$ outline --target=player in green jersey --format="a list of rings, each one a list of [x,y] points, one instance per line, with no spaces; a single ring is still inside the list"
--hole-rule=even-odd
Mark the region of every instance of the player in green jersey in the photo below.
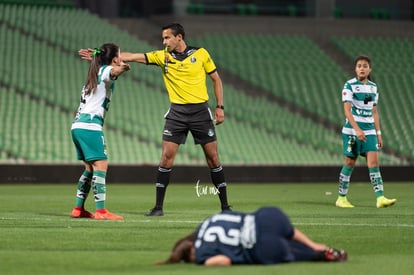
[[[111,43],[107,43],[98,48],[94,49],[90,56],[91,61],[85,86],[83,87],[79,106],[71,128],[72,138],[77,151],[78,159],[83,161],[85,169],[79,179],[75,204],[71,214],[72,218],[93,218],[97,220],[121,220],[124,218],[108,211],[105,206],[106,196],[106,174],[108,165],[105,140],[104,141],[103,127],[105,115],[109,108],[110,103],[115,86],[115,80],[124,72],[130,69],[130,66],[122,61],[119,47]],[[96,213],[93,214],[86,210],[84,205],[92,186],[94,196],[96,209]]]
[[[345,158],[339,177],[339,192],[336,203],[336,207],[347,208],[355,207],[347,199],[347,195],[351,176],[359,155],[366,157],[370,179],[377,199],[376,204],[377,208],[387,207],[395,204],[397,199],[387,199],[384,195],[383,183],[379,165],[379,151],[383,146],[383,142],[380,127],[379,115],[377,111],[378,98],[379,96],[377,85],[373,82],[370,76],[371,70],[371,61],[369,57],[365,56],[358,56],[355,62],[355,69],[356,77],[351,79],[346,82],[342,91],[342,99],[344,106],[344,112],[346,121],[342,129],[343,145],[343,151]]]

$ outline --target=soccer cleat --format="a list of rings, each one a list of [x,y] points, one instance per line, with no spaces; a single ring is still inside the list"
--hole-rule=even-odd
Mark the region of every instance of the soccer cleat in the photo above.
[[[355,206],[353,205],[348,201],[346,197],[344,197],[338,196],[337,200],[336,201],[336,206],[342,208],[352,208]]]
[[[232,211],[232,209],[230,205],[222,205],[221,209],[223,210],[221,211]]]
[[[122,216],[116,215],[106,210],[104,211],[106,212],[98,212],[97,210],[94,216],[94,219],[97,220],[124,220],[124,218]]]
[[[94,217],[94,215],[88,211],[83,208],[74,207],[72,211],[71,216],[73,218],[89,218],[93,219]]]
[[[394,205],[396,203],[397,199],[389,199],[383,196],[381,196],[377,198],[376,207],[378,208],[382,208]]]
[[[330,248],[329,249],[324,251],[324,259],[325,261],[334,262],[340,262],[347,261],[348,256],[346,251],[340,249]]]
[[[154,207],[154,208],[149,211],[151,212],[146,213],[145,216],[162,216],[164,215],[163,212],[162,208],[160,208]]]

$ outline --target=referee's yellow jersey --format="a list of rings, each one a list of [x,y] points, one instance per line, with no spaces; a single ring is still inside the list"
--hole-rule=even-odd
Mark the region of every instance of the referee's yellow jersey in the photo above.
[[[169,95],[170,102],[176,104],[194,104],[207,102],[209,98],[208,95],[206,83],[206,75],[216,71],[216,67],[208,52],[203,48],[192,47],[188,46],[184,53],[171,53],[161,50],[145,53],[146,59],[148,65],[156,65],[162,68],[165,85]]]

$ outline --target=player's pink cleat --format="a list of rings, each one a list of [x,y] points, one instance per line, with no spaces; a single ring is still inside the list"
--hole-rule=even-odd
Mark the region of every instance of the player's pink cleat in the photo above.
[[[82,207],[74,207],[72,211],[71,216],[73,218],[89,218],[93,219],[94,217],[94,215]]]
[[[112,213],[105,209],[101,210],[97,210],[94,216],[94,219],[97,220],[124,220],[124,218],[122,216],[116,215]]]
[[[329,249],[324,251],[325,261],[327,261],[340,262],[347,261],[348,256],[346,251],[340,249],[330,248]]]

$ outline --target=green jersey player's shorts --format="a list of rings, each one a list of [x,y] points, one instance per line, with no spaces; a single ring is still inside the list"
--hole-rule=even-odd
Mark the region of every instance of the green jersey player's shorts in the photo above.
[[[366,141],[364,142],[358,140],[357,136],[352,135],[342,134],[343,140],[343,154],[348,157],[355,158],[359,156],[360,155],[365,157],[367,152],[377,152],[379,151],[378,146],[378,140],[376,135],[367,135],[366,137]]]
[[[165,116],[166,119],[163,131],[163,140],[173,142],[177,144],[185,144],[189,131],[192,134],[195,144],[201,144],[203,145],[211,142],[216,141],[215,127],[213,121],[213,116],[207,103],[201,103],[199,104],[171,104],[170,108]]]
[[[102,131],[91,130],[81,129],[72,129],[71,134],[72,132],[72,139],[75,145],[77,153],[78,160],[83,160],[81,161],[89,162],[99,160],[107,160],[106,144],[104,139],[104,135]]]

